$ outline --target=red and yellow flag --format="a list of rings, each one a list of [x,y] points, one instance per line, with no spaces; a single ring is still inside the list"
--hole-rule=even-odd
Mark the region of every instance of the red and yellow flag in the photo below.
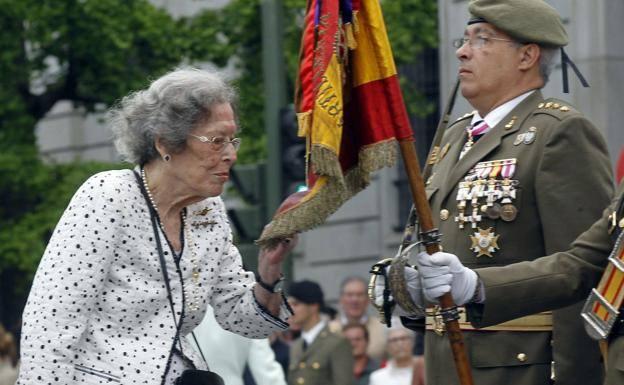
[[[400,89],[397,73],[378,0],[308,0],[300,54],[300,63],[295,101],[299,125],[299,135],[307,139],[307,179],[308,191],[295,194],[287,199],[259,239],[261,243],[310,229],[321,224],[347,200],[367,186],[372,172],[395,163],[397,150],[396,141],[413,140],[412,132]]]

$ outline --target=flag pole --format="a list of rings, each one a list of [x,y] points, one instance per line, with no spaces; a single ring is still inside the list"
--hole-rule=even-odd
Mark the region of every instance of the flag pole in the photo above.
[[[414,204],[414,208],[419,222],[421,240],[425,246],[427,253],[432,254],[440,251],[440,234],[434,226],[431,209],[425,191],[425,186],[413,140],[401,140],[399,144],[401,153],[405,167]],[[470,367],[467,357],[463,337],[459,325],[459,313],[456,305],[454,304],[450,293],[446,293],[438,299],[441,308],[440,312],[444,321],[452,352],[460,384],[465,385],[474,385]],[[459,85],[459,80],[456,84],[435,138],[441,140],[442,134],[438,131],[445,129],[449,119],[454,97]],[[425,170],[426,174],[430,174],[431,165],[429,161]]]

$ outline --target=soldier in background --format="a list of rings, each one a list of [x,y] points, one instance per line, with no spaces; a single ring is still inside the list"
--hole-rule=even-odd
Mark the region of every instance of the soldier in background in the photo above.
[[[289,385],[354,385],[353,371],[353,360],[351,344],[343,337],[331,332],[327,326],[327,322],[321,318],[321,310],[324,306],[324,297],[320,286],[315,282],[304,280],[291,283],[288,292],[288,301],[294,313],[289,320],[289,323],[301,329],[301,337],[292,344],[290,350],[290,365],[287,379]]]
[[[463,264],[471,268],[505,265],[524,260],[531,260],[567,248],[572,241],[598,218],[613,192],[611,167],[604,139],[598,130],[581,113],[564,101],[544,98],[540,90],[546,84],[555,61],[569,40],[557,11],[541,0],[474,0],[469,3],[470,18],[463,37],[455,42],[462,94],[476,110],[453,123],[445,134],[438,152],[430,161],[435,163],[425,189],[440,231],[444,251],[456,254]],[[554,376],[557,385],[600,384],[602,376],[598,345],[585,335],[578,315],[581,303],[552,313],[536,315],[478,332],[465,319],[461,322],[475,383],[481,385],[507,384],[511,377],[519,385],[549,384]],[[450,348],[441,319],[438,314],[428,319],[425,341],[425,359],[427,383],[450,385],[458,383]]]

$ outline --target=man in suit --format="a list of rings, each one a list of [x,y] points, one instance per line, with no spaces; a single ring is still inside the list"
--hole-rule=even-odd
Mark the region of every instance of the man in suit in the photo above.
[[[316,282],[305,280],[290,284],[288,301],[294,313],[288,321],[301,329],[301,337],[294,342],[290,351],[290,364],[288,378],[288,385],[350,385],[354,384],[353,369],[353,359],[350,343],[344,338],[329,331],[327,324],[321,317],[320,313],[324,303],[322,290]]]
[[[329,327],[331,331],[338,334],[342,333],[342,329],[347,325],[355,323],[363,325],[367,328],[369,336],[368,346],[366,351],[367,355],[377,360],[381,360],[385,357],[386,343],[386,329],[377,316],[368,314],[369,300],[367,293],[367,287],[368,283],[361,277],[357,276],[352,276],[342,280],[339,302],[339,315],[333,320],[329,322]]]
[[[531,260],[566,248],[586,228],[597,219],[612,193],[611,168],[603,136],[583,115],[568,103],[554,99],[544,99],[540,90],[546,84],[556,56],[568,42],[567,34],[556,11],[542,0],[472,0],[469,5],[471,17],[463,37],[456,42],[462,94],[476,110],[452,123],[444,136],[437,154],[428,160],[433,163],[432,176],[426,183],[427,195],[441,234],[443,250],[456,254],[467,267],[502,266],[523,260]],[[482,385],[500,385],[512,378],[519,384],[548,384],[555,378],[556,384],[600,384],[602,375],[598,346],[584,334],[578,315],[580,304],[549,314],[540,315],[483,332],[474,332],[469,322],[461,323],[475,383]],[[440,316],[428,318],[425,342],[426,383],[452,385],[458,383],[448,340]]]
[[[469,319],[474,327],[484,328],[534,313],[569,305],[587,296],[593,288],[620,313],[613,315],[613,327],[595,321],[593,314],[600,315],[600,306],[596,306],[596,292],[592,291],[582,316],[592,322],[586,322],[586,330],[597,339],[602,339],[603,344],[609,343],[606,356],[607,368],[604,385],[624,384],[624,324],[622,302],[618,295],[623,289],[620,285],[624,276],[624,269],[611,261],[607,267],[608,257],[624,262],[624,183],[622,183],[615,198],[599,220],[575,240],[570,250],[530,261],[522,262],[501,267],[492,267],[473,270],[464,267],[455,255],[444,253],[429,254],[421,253],[418,258],[419,272],[422,278],[424,295],[431,300],[446,292],[451,292],[454,300],[459,305],[466,304]],[[576,317],[581,320],[581,313]]]

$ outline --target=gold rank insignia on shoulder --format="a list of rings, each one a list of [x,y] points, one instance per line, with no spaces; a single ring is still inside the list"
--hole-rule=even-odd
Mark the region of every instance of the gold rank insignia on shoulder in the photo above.
[[[538,104],[537,108],[540,109],[549,109],[558,110],[562,112],[567,112],[571,110],[570,107],[556,102],[543,102]]]

